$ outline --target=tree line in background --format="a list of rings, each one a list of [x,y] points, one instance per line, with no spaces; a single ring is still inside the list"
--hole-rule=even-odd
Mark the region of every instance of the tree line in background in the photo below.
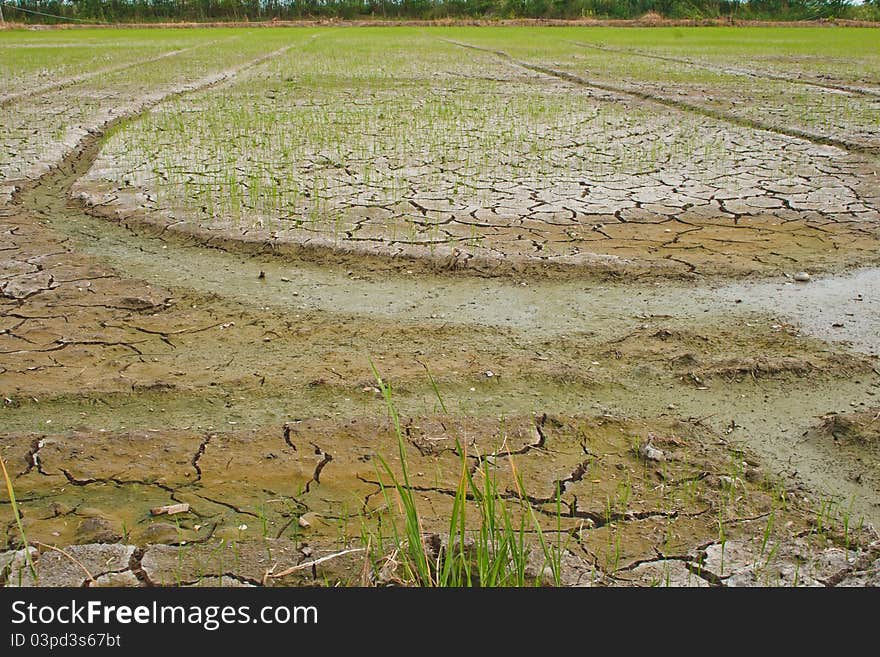
[[[866,20],[880,20],[880,0],[866,0],[859,5],[852,0],[470,0],[0,0],[7,20],[19,22],[48,23],[65,21],[40,14],[49,14],[72,19],[103,22],[240,21],[291,20],[332,17],[346,19],[370,18],[410,19],[479,18],[511,19],[518,18],[572,19],[586,17],[601,19],[635,19],[651,13],[670,19],[708,19],[728,17],[741,20],[809,20],[835,18]]]

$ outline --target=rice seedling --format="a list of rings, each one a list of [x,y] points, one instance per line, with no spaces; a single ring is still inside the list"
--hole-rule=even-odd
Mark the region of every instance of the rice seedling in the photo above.
[[[37,581],[37,572],[32,559],[30,551],[30,546],[22,522],[19,506],[15,496],[14,486],[7,470],[5,460],[0,456],[0,469],[3,475],[9,502],[12,511],[15,524],[18,530],[27,565],[35,581]]]
[[[759,556],[762,557],[765,553],[769,541],[773,531],[775,519],[775,509],[769,515],[763,531]]]
[[[725,554],[727,542],[727,536],[724,525],[725,499],[723,495],[719,500],[717,520],[718,532],[718,542],[721,547],[719,572],[723,574],[724,572]]]
[[[544,559],[543,568],[549,568],[551,581],[558,585],[561,581],[561,561],[564,548],[558,540],[555,546],[548,541],[524,490],[521,476],[516,470],[512,457],[508,457],[517,493],[512,499],[500,490],[497,478],[486,460],[479,453],[472,455],[480,465],[473,474],[468,466],[469,456],[466,446],[456,438],[456,448],[460,461],[460,472],[449,517],[445,543],[429,551],[417,502],[410,480],[405,439],[392,395],[391,384],[384,382],[371,360],[370,366],[383,397],[397,440],[401,476],[395,473],[387,461],[380,456],[381,474],[385,474],[392,485],[380,485],[387,509],[402,508],[403,529],[391,517],[393,544],[401,557],[407,581],[422,586],[479,586],[486,587],[528,585],[527,568],[532,548],[527,541],[528,534],[535,533]],[[557,536],[561,538],[561,493],[557,486],[556,501]],[[475,505],[479,523],[474,528],[468,523],[469,501]],[[446,407],[435,380],[428,369],[428,375],[442,408]]]
[[[846,509],[841,511],[842,519],[842,524],[844,535],[844,545],[847,552],[850,548],[852,539],[852,533],[855,528],[856,532],[860,531],[863,525],[863,517],[860,517],[859,521],[855,527],[853,527],[852,522],[853,518],[852,513],[853,505],[855,501],[855,496],[853,495],[850,499],[849,504]]]
[[[815,516],[814,527],[814,532],[823,537],[829,528],[830,529],[832,522],[832,516],[834,504],[834,500],[829,497],[820,500]]]

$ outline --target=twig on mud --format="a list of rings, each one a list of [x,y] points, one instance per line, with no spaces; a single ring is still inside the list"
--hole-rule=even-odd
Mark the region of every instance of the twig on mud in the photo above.
[[[273,572],[274,568],[267,570],[263,578],[264,583],[270,579],[281,578],[296,572],[307,569],[336,558],[349,554],[357,553],[366,551],[366,548],[352,548],[336,553],[324,556],[317,559],[299,564],[286,569],[278,573]]]
[[[58,552],[70,560],[84,571],[87,577],[89,584],[95,584],[96,580],[82,562],[63,549],[55,546],[43,543],[39,541],[31,541],[32,544]]]
[[[704,422],[709,419],[716,416],[717,414],[716,412],[711,414],[700,417],[694,418],[696,417],[689,417],[686,421],[697,426],[704,426]]]

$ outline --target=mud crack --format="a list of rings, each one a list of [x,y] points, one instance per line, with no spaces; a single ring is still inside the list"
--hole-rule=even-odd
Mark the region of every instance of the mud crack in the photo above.
[[[322,457],[316,466],[311,480],[305,484],[305,492],[309,493],[312,482],[316,484],[320,484],[320,476],[322,471],[333,459],[332,454],[324,451],[315,443],[310,443],[315,450],[315,454]]]
[[[201,441],[196,452],[191,461],[191,464],[196,472],[196,479],[191,483],[194,484],[200,481],[202,476],[202,471],[199,464],[200,459],[204,454],[211,440],[217,437],[215,433],[210,433]]]

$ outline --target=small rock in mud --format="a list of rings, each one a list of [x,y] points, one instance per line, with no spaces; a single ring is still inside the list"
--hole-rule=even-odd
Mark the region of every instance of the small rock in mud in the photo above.
[[[663,372],[660,370],[648,364],[640,363],[633,367],[632,372],[632,376],[639,379],[657,379],[663,377]]]
[[[28,564],[24,549],[9,551],[0,553],[0,585],[13,586],[18,586],[22,584],[25,578],[30,576]],[[29,547],[31,559],[35,561],[38,556],[38,550],[33,547]]]
[[[800,282],[810,282],[811,278],[810,274],[804,271],[801,271],[796,273],[793,277],[795,281]]]
[[[628,573],[625,579],[632,577],[633,584],[644,586],[669,587],[709,587],[709,582],[690,571],[684,562],[677,560],[662,560],[642,563]]]
[[[841,587],[880,587],[880,559],[876,559],[870,567],[864,570],[852,572],[843,578],[837,585]]]
[[[219,577],[208,577],[201,579],[195,583],[184,585],[188,587],[219,587],[228,588],[253,587],[256,585],[229,576],[224,575]]]
[[[77,544],[104,543],[116,543],[123,537],[114,528],[111,522],[103,518],[97,517],[92,517],[84,520],[80,523],[75,532],[76,540]]]
[[[121,572],[127,570],[135,547],[130,545],[108,544],[91,544],[65,547],[66,555],[56,551],[44,551],[35,561],[36,581],[28,569],[19,582],[9,582],[15,586],[68,587],[78,587],[88,580],[85,569],[95,578],[116,571]]]
[[[428,554],[436,559],[450,550],[449,534],[440,535],[435,533],[430,535],[425,538],[425,548]],[[477,546],[476,541],[471,537],[467,536],[463,538],[457,535],[452,538],[451,553],[455,555],[463,555],[469,559],[475,559],[477,556]]]
[[[307,528],[311,527],[313,523],[317,520],[317,514],[312,512],[308,512],[299,517],[298,522],[299,526],[303,528]]]
[[[763,478],[763,474],[760,467],[748,467],[745,472],[745,476],[748,481],[752,483],[757,483],[761,482]]]
[[[59,502],[54,502],[50,504],[49,509],[54,517],[57,517],[69,514],[74,510],[72,506]]]
[[[665,461],[665,455],[663,451],[653,446],[649,440],[640,446],[639,453],[645,460],[659,462]]]
[[[175,585],[198,584],[212,578],[218,578],[234,574],[237,581],[258,582],[262,580],[267,570],[274,566],[277,572],[300,561],[299,553],[295,544],[285,539],[266,539],[259,541],[217,541],[201,544],[190,544],[185,546],[151,545],[146,548],[141,563],[145,576],[155,585]]]
[[[880,444],[880,424],[877,420],[880,415],[880,408],[871,408],[864,411],[855,411],[848,413],[832,413],[822,417],[822,424],[809,430],[806,435],[813,439],[820,440],[832,439],[836,444],[876,449]]]
[[[734,572],[747,569],[756,562],[756,558],[752,550],[747,544],[735,541],[727,541],[723,543],[713,543],[705,548],[705,558],[702,564],[702,569],[719,577],[726,577]]]
[[[850,551],[833,547],[825,550],[820,554],[816,558],[810,565],[810,574],[820,580],[827,580],[853,569],[853,563],[850,558]]]
[[[770,587],[774,586],[795,587],[823,587],[822,583],[804,573],[799,566],[791,564],[784,564],[780,566],[771,565],[766,567],[749,567],[736,572],[724,581],[727,587]]]
[[[718,476],[719,487],[725,490],[733,490],[739,487],[745,487],[741,479],[737,477],[733,477],[724,475]]]
[[[168,298],[153,298],[145,296],[141,297],[130,296],[117,299],[113,304],[121,309],[136,311],[146,311],[161,308],[165,303]]]
[[[95,581],[90,584],[90,588],[103,587],[117,588],[124,587],[139,587],[140,583],[136,576],[130,571],[124,571],[122,572],[112,572],[96,577]]]
[[[583,559],[567,550],[563,551],[558,562],[558,583],[553,568],[546,563],[546,558],[542,550],[534,550],[529,553],[524,575],[529,579],[537,580],[544,586],[583,587],[606,584],[604,576]]]
[[[159,506],[161,507],[155,507],[150,510],[151,515],[164,515],[162,514],[172,515],[189,512],[191,506],[187,503],[178,503],[178,504]]]

